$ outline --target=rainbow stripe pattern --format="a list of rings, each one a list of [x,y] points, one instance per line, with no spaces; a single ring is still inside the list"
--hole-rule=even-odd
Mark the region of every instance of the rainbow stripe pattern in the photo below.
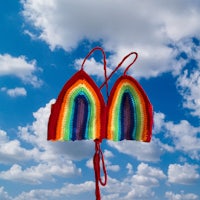
[[[105,118],[103,114],[105,113],[104,110],[105,104],[102,95],[99,90],[99,89],[90,77],[82,70],[77,73],[66,83],[61,92],[56,102],[52,107],[51,114],[49,119],[48,128],[48,140],[55,140],[67,141],[71,140],[96,139],[100,139],[102,136],[102,132],[105,132],[105,127],[103,126]]]
[[[129,76],[125,75],[120,77],[112,88],[108,102],[108,112],[107,135],[107,139],[115,141],[118,141],[126,139],[129,140],[134,140],[146,142],[149,142],[151,139],[153,119],[153,110],[148,98],[142,88],[136,80]]]
[[[49,118],[48,129],[48,140],[56,141],[58,140],[63,141],[93,139],[100,139],[98,140],[107,139],[115,141],[128,140],[134,140],[146,142],[150,142],[152,133],[153,117],[153,108],[146,94],[138,82],[130,76],[126,75],[121,76],[116,82],[111,90],[107,105],[105,103],[100,90],[93,80],[82,70],[80,70],[65,84],[58,97],[55,104],[52,105],[51,114]]]

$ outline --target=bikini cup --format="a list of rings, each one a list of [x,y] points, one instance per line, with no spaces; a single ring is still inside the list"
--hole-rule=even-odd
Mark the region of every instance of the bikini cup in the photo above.
[[[107,81],[106,66],[106,56],[102,48],[96,47],[87,55],[83,62],[80,70],[67,81],[60,93],[56,101],[52,106],[48,124],[48,140],[57,141],[55,140],[67,141],[72,140],[97,139],[102,140],[100,139],[106,138],[106,115],[105,108],[106,106],[103,97],[99,88],[90,76],[84,71],[83,67],[86,60],[95,50],[99,50],[103,53],[104,67],[105,84],[107,89],[108,89]],[[108,96],[108,90],[107,91]]]
[[[107,110],[107,139],[115,141],[125,140],[133,140],[146,142],[150,142],[152,134],[153,118],[153,108],[145,92],[139,83],[132,77],[126,74],[129,69],[134,63],[138,59],[138,55],[136,52],[132,52],[125,57],[119,64],[113,72],[114,73],[123,63],[130,55],[134,54],[135,58],[129,66],[125,70],[122,76],[118,78],[111,90],[110,95],[108,99]],[[108,79],[111,77],[109,75]]]
[[[71,79],[67,81],[60,93],[55,104],[52,105],[51,114],[49,118],[48,129],[48,140],[54,140],[52,141],[60,140],[64,141],[89,139],[98,140],[107,139],[115,141],[125,140],[123,139],[132,140],[137,140],[147,142],[151,140],[153,117],[153,108],[146,94],[138,82],[133,78],[126,74],[128,70],[136,60],[138,56],[136,52],[132,52],[126,56],[124,58],[109,76],[107,78],[106,65],[106,56],[102,48],[96,47],[87,55],[82,64],[81,68]],[[95,50],[99,50],[103,53],[104,67],[104,75],[105,81],[99,88],[88,74],[84,71],[83,67],[86,60]],[[108,81],[128,57],[133,54],[135,54],[135,58],[131,64],[126,68],[122,76],[117,80],[112,88],[109,97],[108,92]],[[106,85],[106,92],[108,99],[108,104],[105,103],[101,90]]]

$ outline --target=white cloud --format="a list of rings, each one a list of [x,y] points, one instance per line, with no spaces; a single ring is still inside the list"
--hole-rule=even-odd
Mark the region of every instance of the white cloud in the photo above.
[[[5,87],[1,88],[1,91],[5,91],[9,96],[13,97],[22,96],[26,96],[27,94],[27,92],[25,88],[21,87],[17,87],[12,89],[8,89]]]
[[[159,186],[159,180],[165,179],[166,177],[166,176],[161,169],[155,168],[152,167],[147,164],[143,163],[142,163],[138,165],[137,169],[136,174],[132,176],[132,182],[136,185],[141,185],[147,187],[150,185],[150,187],[154,187]]]
[[[160,183],[159,182],[164,179],[166,178],[166,176],[161,169],[152,167],[147,164],[143,163],[142,163],[137,166],[137,170],[135,174],[131,174],[126,177],[122,180],[118,180],[110,177],[108,177],[108,185],[104,188],[102,189],[103,193],[103,198],[101,199],[111,199],[113,193],[114,195],[115,193],[115,199],[120,200],[142,199],[140,200],[149,199],[155,199],[155,194],[153,190],[151,190],[155,187],[158,187]]]
[[[119,172],[120,170],[120,166],[118,165],[108,165],[106,168],[107,170],[115,172]]]
[[[190,109],[190,111],[192,115],[197,117],[200,118],[200,93],[199,91],[200,85],[200,65],[198,70],[194,70],[191,72],[188,71],[190,70],[184,70],[184,73],[178,78],[177,85],[180,93],[183,97],[184,100],[183,105],[184,108]]]
[[[17,164],[14,164],[9,170],[0,172],[0,179],[21,182],[28,184],[41,184],[42,181],[50,180],[54,180],[54,177],[59,176],[63,177],[67,177],[76,174],[76,175],[80,174],[81,170],[80,169],[76,169],[75,165],[70,161],[60,162],[57,160],[60,163],[51,162],[45,163],[41,163],[35,166],[27,167],[26,169],[22,169],[22,167]]]
[[[19,78],[25,83],[27,83],[33,85],[34,87],[38,87],[41,86],[42,82],[41,80],[37,78],[34,74],[39,68],[37,68],[35,60],[29,61],[27,61],[27,60],[24,56],[14,57],[8,54],[3,54],[5,55],[0,54],[0,76],[10,75],[15,76]]]
[[[12,200],[12,199],[4,189],[4,187],[0,187],[0,195],[1,199],[6,200]]]
[[[63,159],[62,156],[55,155],[53,160],[49,159],[45,155],[51,152],[45,152],[41,151],[36,147],[28,149],[22,147],[20,141],[16,139],[14,140],[9,139],[6,132],[0,129],[0,163],[8,164],[17,163],[24,163],[28,161],[32,161],[32,165],[27,164],[24,169],[18,164],[13,164],[10,169],[0,172],[0,179],[20,182],[24,182],[28,184],[33,184],[40,183],[46,180],[54,180],[54,176],[60,176],[64,177],[73,175],[77,175],[81,173],[81,170],[76,168],[73,162],[68,159]]]
[[[163,150],[160,146],[158,142],[158,140],[152,139],[153,140],[149,143],[145,143],[143,142],[124,140],[119,142],[115,142],[109,141],[107,142],[109,146],[110,146],[117,149],[118,151],[122,153],[127,154],[136,158],[141,161],[151,161],[155,162],[160,160],[160,155],[161,155]]]
[[[177,43],[175,46],[177,53],[177,55],[180,54],[179,62],[181,66],[175,75],[178,77],[177,80],[176,84],[179,92],[182,96],[183,98],[183,107],[189,109],[191,115],[198,117],[200,117],[200,95],[199,91],[200,85],[200,58],[199,54],[200,48],[199,41],[196,40],[196,41],[192,38],[185,38]]]
[[[14,199],[12,200],[23,200],[27,199],[36,200],[55,200],[53,199],[61,200],[65,198],[69,198],[78,199],[80,198],[80,196],[84,199],[92,199],[94,196],[94,182],[90,181],[86,181],[86,182],[79,184],[70,184],[66,183],[63,187],[55,189],[44,189],[32,190],[28,192],[24,192],[19,195]]]
[[[133,166],[129,163],[128,162],[126,168],[128,169],[128,173],[129,175],[133,174]]]
[[[197,169],[200,168],[196,165],[191,165],[187,163],[183,164],[185,165],[175,164],[170,164],[168,168],[168,180],[170,183],[185,184],[192,184],[196,181],[200,179],[200,174],[198,174]]]
[[[109,158],[115,157],[114,156],[112,152],[108,150],[104,150],[104,157],[108,159]]]
[[[114,5],[112,1],[105,1],[94,2],[90,0],[86,0],[76,3],[71,0],[65,1],[61,1],[52,0],[48,1],[32,0],[21,0],[24,9],[23,14],[26,20],[33,25],[38,32],[37,37],[47,43],[52,50],[59,47],[69,51],[77,46],[82,40],[86,39],[90,41],[101,41],[106,50],[110,51],[115,54],[109,58],[111,66],[115,66],[121,60],[123,56],[133,50],[139,52],[139,58],[136,64],[137,66],[131,73],[138,77],[149,77],[156,76],[167,71],[173,71],[174,66],[171,64],[174,57],[172,50],[168,45],[169,44],[187,37],[199,35],[200,29],[198,20],[200,16],[198,9],[200,5],[197,0],[192,3],[188,0],[181,1],[181,0],[162,2],[158,0],[154,0],[150,2],[145,0],[141,1],[132,1],[128,0],[124,2],[117,1]],[[34,38],[36,37],[34,33]]]
[[[5,131],[1,130],[0,131],[0,162],[3,163],[8,163],[21,162],[33,159],[37,156],[39,151],[35,148],[30,149],[26,149],[22,147],[20,141],[16,139],[12,140],[10,140]]]
[[[154,120],[153,133],[155,134],[160,133],[161,129],[162,130],[164,123],[165,118],[165,114],[160,112],[156,113],[158,112],[154,112]]]
[[[137,175],[148,176],[152,177],[156,177],[157,179],[161,179],[165,178],[165,176],[162,170],[161,170],[157,168],[150,167],[148,164],[142,163],[139,165],[138,166],[137,171]]]
[[[161,149],[165,150],[169,152],[174,152],[174,150],[182,151],[193,159],[195,159],[199,160],[200,158],[200,140],[199,135],[200,131],[200,127],[196,127],[191,124],[186,120],[182,120],[178,123],[175,123],[171,121],[167,121],[164,114],[160,113],[154,113],[154,130],[156,134],[155,136],[159,136],[159,132],[161,134],[162,132],[164,138],[162,139],[172,139],[172,141],[171,146],[167,144],[163,143],[159,140],[157,138],[157,142]]]
[[[172,192],[167,192],[166,191],[165,196],[168,200],[198,200],[199,198],[197,195],[192,193],[184,194],[184,192],[182,192],[179,194],[175,194]]]
[[[172,138],[176,149],[184,152],[189,155],[194,159],[200,159],[200,139],[198,136],[198,135],[200,132],[200,127],[195,127],[191,125],[188,121],[184,120],[180,121],[180,123],[176,124],[175,124],[172,122],[167,122],[165,125],[165,129],[168,133],[170,138]]]

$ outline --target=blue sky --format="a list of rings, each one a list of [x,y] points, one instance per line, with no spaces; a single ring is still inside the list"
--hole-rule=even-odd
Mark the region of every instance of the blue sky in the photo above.
[[[0,138],[0,199],[7,200],[29,200],[94,199],[94,174],[91,161],[94,151],[94,141],[82,141],[76,142],[54,143],[46,141],[47,124],[51,105],[55,100],[65,82],[78,70],[83,59],[90,50],[97,45],[103,47],[107,56],[108,71],[112,71],[125,55],[133,51],[138,52],[139,57],[134,66],[129,70],[129,74],[138,80],[146,92],[154,108],[154,124],[153,135],[151,143],[128,141],[115,142],[103,141],[102,145],[108,173],[108,185],[101,189],[103,200],[115,199],[120,200],[200,200],[199,188],[200,182],[200,73],[200,27],[199,23],[200,15],[200,2],[196,0],[169,0],[116,1],[106,0],[99,1],[85,0],[78,2],[70,0],[29,0],[13,1],[9,0],[1,3],[0,12]],[[93,58],[89,59],[86,64],[85,69],[99,85],[103,82],[103,70],[100,54],[95,53]],[[109,83],[110,90],[114,82],[124,71],[120,69]]]

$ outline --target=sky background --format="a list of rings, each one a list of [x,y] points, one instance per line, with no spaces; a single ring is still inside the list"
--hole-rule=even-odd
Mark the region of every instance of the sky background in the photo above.
[[[108,173],[108,185],[101,189],[103,200],[115,199],[120,200],[200,200],[200,95],[200,0],[127,0],[119,1],[103,0],[99,1],[87,0],[78,1],[70,0],[23,0],[19,1],[7,0],[2,0],[0,7],[0,200],[64,200],[95,199],[94,176],[92,161],[94,150],[94,141],[64,142],[51,142],[46,140],[47,134],[47,124],[51,105],[55,100],[66,81],[79,69],[82,61],[89,51],[96,46],[102,46],[106,52],[108,71],[111,72],[124,56],[132,51],[138,52],[139,58],[128,73],[140,82],[147,94],[154,108],[154,122],[153,135],[151,143],[128,141],[115,142],[103,141],[102,145]],[[101,61],[101,54],[97,52],[86,62],[85,69],[100,86],[103,81],[103,67]],[[116,78],[122,75],[124,69],[120,69],[109,82],[110,90]],[[123,67],[127,66],[128,60]]]

